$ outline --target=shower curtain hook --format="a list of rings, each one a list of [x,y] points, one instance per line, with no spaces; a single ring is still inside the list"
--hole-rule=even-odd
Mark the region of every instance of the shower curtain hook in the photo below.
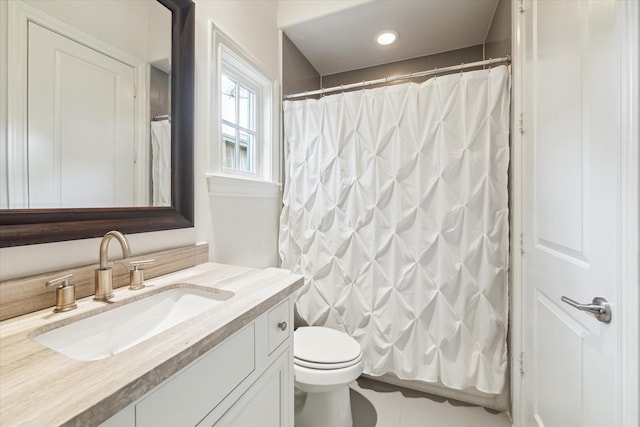
[[[465,65],[463,61],[461,64],[460,70],[460,74],[461,78],[463,76],[464,66]]]

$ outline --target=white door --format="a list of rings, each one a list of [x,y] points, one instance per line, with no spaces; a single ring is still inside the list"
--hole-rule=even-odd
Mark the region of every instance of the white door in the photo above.
[[[29,22],[28,45],[28,150],[29,208],[133,206],[134,142],[134,92],[135,72],[134,68],[93,49],[47,29],[33,22]]]
[[[525,1],[522,31],[524,46],[523,82],[524,114],[523,161],[524,202],[523,315],[524,335],[523,413],[526,426],[564,427],[585,426],[603,427],[628,426],[622,421],[621,384],[623,375],[630,374],[621,370],[622,326],[619,316],[623,234],[621,186],[621,149],[620,106],[625,87],[621,78],[621,57],[629,54],[622,49],[619,27],[620,10],[626,3],[613,0]],[[612,306],[612,319],[608,324],[560,300],[564,296],[581,303],[591,303],[594,297],[604,297]]]

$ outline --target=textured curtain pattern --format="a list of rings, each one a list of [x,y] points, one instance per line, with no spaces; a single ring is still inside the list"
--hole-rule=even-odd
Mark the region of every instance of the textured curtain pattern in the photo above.
[[[434,78],[420,84],[410,83],[307,100],[284,103],[287,171],[279,238],[282,266],[305,276],[305,283],[297,298],[298,313],[310,323],[346,331],[362,344],[367,374],[380,375],[390,372],[401,378],[441,382],[455,389],[474,387],[486,393],[500,393],[504,387],[506,366],[508,235],[507,174],[509,154],[509,68],[501,67]]]

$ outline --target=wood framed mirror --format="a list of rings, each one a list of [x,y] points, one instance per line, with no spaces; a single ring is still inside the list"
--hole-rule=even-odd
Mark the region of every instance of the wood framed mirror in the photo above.
[[[6,247],[98,237],[113,229],[126,233],[135,233],[192,227],[194,216],[194,167],[194,44],[195,6],[192,0],[156,0],[171,11],[171,141],[171,206],[163,207],[64,208],[60,209],[0,209],[0,247]]]

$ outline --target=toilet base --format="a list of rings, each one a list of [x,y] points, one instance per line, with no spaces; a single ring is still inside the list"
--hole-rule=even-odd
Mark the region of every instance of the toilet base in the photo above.
[[[306,393],[306,399],[297,404],[295,410],[295,427],[352,427],[353,423],[351,409],[350,394],[348,385],[344,385],[330,391],[315,393]],[[297,394],[301,390],[296,390]]]

